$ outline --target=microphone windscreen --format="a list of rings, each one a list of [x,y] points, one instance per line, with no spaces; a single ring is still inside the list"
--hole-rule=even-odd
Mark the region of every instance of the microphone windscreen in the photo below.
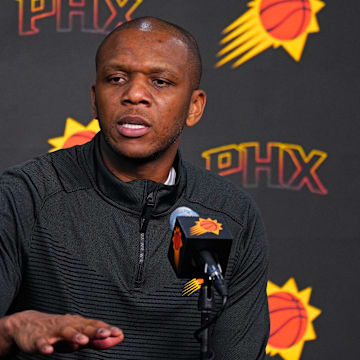
[[[193,210],[187,207],[179,207],[173,211],[170,216],[170,228],[173,232],[175,226],[176,218],[180,216],[185,217],[199,217],[199,214],[197,213]]]

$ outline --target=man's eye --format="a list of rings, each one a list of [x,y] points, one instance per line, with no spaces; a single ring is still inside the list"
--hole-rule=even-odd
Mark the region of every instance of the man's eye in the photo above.
[[[154,79],[153,82],[155,86],[160,88],[169,86],[170,84],[169,82],[162,79]]]
[[[115,77],[112,77],[108,80],[112,83],[119,84],[125,82],[125,78],[123,77],[117,76],[113,76]]]

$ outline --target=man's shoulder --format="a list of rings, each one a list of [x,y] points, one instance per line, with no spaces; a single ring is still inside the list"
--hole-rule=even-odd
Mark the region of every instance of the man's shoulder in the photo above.
[[[249,207],[255,208],[256,206],[251,196],[246,190],[223,177],[184,161],[184,166],[187,173],[187,195],[188,200],[198,203],[215,210],[229,214],[237,214],[242,217],[243,212],[248,211]]]
[[[208,170],[201,168],[186,161],[184,161],[184,165],[186,169],[187,174],[190,178],[189,183],[199,188],[206,193],[211,193],[215,190],[216,194],[221,195],[228,196],[234,194],[241,198],[247,199],[251,199],[250,195],[246,190],[227,179]]]
[[[45,197],[59,191],[68,189],[75,184],[78,187],[84,187],[89,182],[82,180],[84,177],[84,171],[79,163],[77,146],[73,148],[64,149],[51,153],[43,154],[25,162],[7,169],[0,175],[0,183],[3,188],[26,188],[37,192],[40,197]]]

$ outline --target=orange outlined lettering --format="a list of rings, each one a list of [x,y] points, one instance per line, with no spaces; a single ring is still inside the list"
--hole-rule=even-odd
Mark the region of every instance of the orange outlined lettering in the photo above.
[[[311,192],[317,194],[326,195],[328,191],[320,179],[317,170],[327,157],[325,152],[318,150],[311,150],[307,155],[301,145],[276,142],[268,142],[263,148],[259,142],[243,142],[245,143],[227,145],[218,147],[204,151],[202,155],[206,162],[206,169],[214,171],[223,176],[239,173],[244,187],[258,187],[261,181],[265,178],[266,186],[272,188],[278,188],[294,190],[300,190],[305,187]]]
[[[18,2],[19,22],[18,27],[19,35],[33,35],[40,32],[41,20],[49,17],[53,17],[56,25],[56,30],[60,32],[69,32],[74,30],[75,24],[80,26],[80,30],[83,32],[100,33],[104,34],[108,33],[117,26],[125,21],[129,21],[135,10],[139,7],[143,0],[15,0]]]

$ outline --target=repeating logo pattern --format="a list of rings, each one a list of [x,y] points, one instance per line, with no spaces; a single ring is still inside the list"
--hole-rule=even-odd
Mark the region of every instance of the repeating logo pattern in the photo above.
[[[223,30],[223,37],[216,67],[231,63],[233,68],[237,68],[262,52],[272,47],[276,49],[281,47],[296,61],[300,61],[309,35],[321,31],[316,17],[325,4],[322,0],[253,0],[248,3],[249,10],[244,13]],[[328,191],[321,179],[318,171],[327,158],[327,152],[315,149],[306,152],[301,145],[277,142],[269,142],[264,144],[255,141],[216,147],[203,152],[202,156],[206,162],[206,168],[225,176],[238,173],[244,187],[258,187],[262,177],[266,178],[267,186],[273,188],[296,190],[306,189],[315,194],[326,195]],[[18,32],[21,37],[38,34],[51,23],[56,32],[71,32],[78,28],[81,32],[106,34],[123,22],[130,20],[143,0],[12,0],[18,3]],[[311,288],[299,291],[295,281],[292,277],[281,288],[269,281],[267,286],[271,325],[270,336],[266,352],[271,356],[279,355],[286,360],[299,360],[306,341],[317,339],[313,323],[322,311],[310,305]],[[85,126],[71,118],[67,118],[63,136],[48,139],[52,151],[83,144],[91,140],[100,129],[96,118]],[[223,225],[216,220],[200,218],[191,229],[191,234],[197,236],[207,233],[219,234]],[[185,284],[182,295],[187,296],[195,294],[202,286],[204,279],[193,279]],[[176,266],[178,266],[181,246],[183,246],[180,229],[176,228],[172,239]]]
[[[225,46],[218,52],[217,56],[222,58],[217,62],[216,67],[219,67],[231,61],[236,60],[232,65],[234,69],[270,47],[278,48],[282,46],[296,61],[300,60],[308,35],[319,31],[319,26],[315,15],[325,6],[324,2],[317,0],[255,0],[248,3],[250,9],[227,27],[223,31],[224,37],[220,43]]]

